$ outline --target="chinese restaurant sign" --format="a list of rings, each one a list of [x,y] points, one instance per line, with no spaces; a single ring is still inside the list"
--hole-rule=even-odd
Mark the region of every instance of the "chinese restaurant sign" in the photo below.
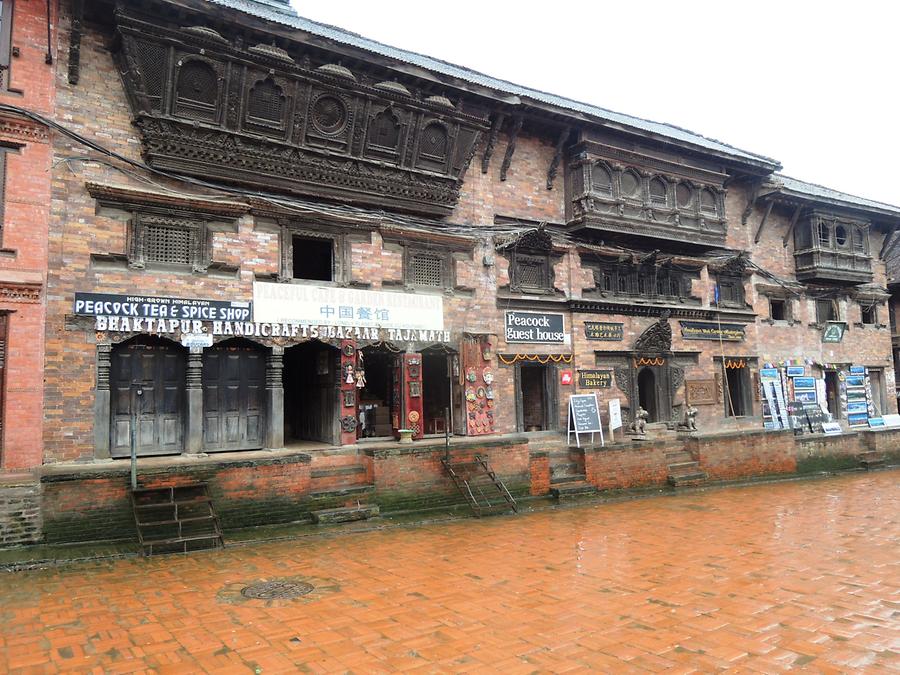
[[[713,322],[702,322],[680,321],[683,339],[697,340],[734,341],[743,341],[745,337],[744,330],[744,326],[740,324],[721,324]]]
[[[622,341],[624,334],[622,323],[602,322],[593,322],[589,321],[584,323],[584,330],[586,339],[590,340],[607,341]]]
[[[262,282],[255,282],[253,286],[254,310],[254,319],[258,322],[351,327],[375,327],[385,329],[424,330],[443,331],[443,300],[441,296],[413,293],[376,291],[342,288]]]

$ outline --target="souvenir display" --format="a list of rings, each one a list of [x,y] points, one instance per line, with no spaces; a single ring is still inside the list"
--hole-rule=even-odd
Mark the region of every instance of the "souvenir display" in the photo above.
[[[482,378],[485,384],[492,384],[494,377],[493,373],[490,368],[485,368],[482,373]]]
[[[477,380],[477,375],[476,370],[473,366],[466,369],[466,381],[474,384]]]
[[[485,395],[488,400],[490,400],[494,399],[494,393],[492,387],[487,387],[485,391]]]
[[[418,411],[414,410],[409,412],[408,417],[408,421],[412,423],[415,423],[419,421],[420,417],[420,415]]]
[[[472,402],[476,401],[477,399],[476,393],[474,388],[470,387],[466,389],[465,396],[467,401]]]

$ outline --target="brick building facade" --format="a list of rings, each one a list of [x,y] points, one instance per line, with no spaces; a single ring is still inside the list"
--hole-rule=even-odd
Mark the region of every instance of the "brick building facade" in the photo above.
[[[455,453],[486,452],[515,494],[545,494],[555,474],[576,473],[598,488],[652,484],[666,477],[665,455],[680,443],[717,478],[796,470],[799,452],[782,429],[811,424],[811,407],[851,432],[896,411],[884,261],[885,238],[900,223],[900,210],[781,176],[779,162],[681,130],[536,92],[299,18],[284,3],[226,0],[149,3],[61,3],[54,109],[35,107],[64,126],[54,137],[49,245],[42,476],[48,540],[109,536],[127,493],[122,462],[135,447],[146,481],[165,481],[188,475],[211,481],[234,525],[301,518],[312,508],[372,488],[381,505],[416,509],[448,500],[439,462],[445,432],[453,433]],[[607,401],[619,399],[627,426],[641,409],[652,429],[648,440],[609,451],[570,454],[563,443],[570,395],[597,392],[605,422]],[[93,489],[107,529],[87,529],[75,495]],[[721,443],[684,437],[693,414],[703,434],[720,434]],[[417,439],[409,451],[392,440],[405,428]]]

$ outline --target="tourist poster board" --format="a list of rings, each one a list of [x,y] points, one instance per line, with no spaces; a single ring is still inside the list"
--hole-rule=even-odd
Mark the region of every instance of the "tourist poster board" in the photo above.
[[[900,414],[887,414],[882,416],[884,422],[884,426],[891,428],[896,427],[900,427]]]
[[[801,377],[805,375],[805,366],[788,366],[786,369],[786,373],[788,377]]]
[[[604,445],[603,431],[599,408],[599,404],[596,393],[589,394],[576,394],[569,397],[567,436],[567,442],[570,442],[571,436],[575,434],[576,446],[580,448],[580,441],[579,434],[590,433],[592,443],[594,433],[600,433],[601,445]]]
[[[803,389],[815,390],[816,386],[815,382],[815,378],[811,377],[793,377],[794,390]]]
[[[872,417],[874,418],[869,418],[868,423],[870,428],[881,428],[885,427],[885,420],[881,417]]]
[[[610,429],[612,430],[623,427],[622,426],[620,399],[612,399],[608,402],[610,419]]]
[[[823,433],[828,434],[838,434],[842,433],[841,425],[837,422],[823,422],[822,427]]]

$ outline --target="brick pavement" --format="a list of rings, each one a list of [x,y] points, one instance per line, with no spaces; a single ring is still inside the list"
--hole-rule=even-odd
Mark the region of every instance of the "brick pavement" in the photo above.
[[[59,569],[16,573],[0,576],[0,672],[390,672],[399,671],[528,673],[538,671],[684,672],[735,669],[745,672],[768,672],[793,668],[816,672],[893,671],[900,670],[900,472],[892,471],[815,481],[782,483],[503,517],[289,541],[191,555],[86,563]],[[278,578],[305,580],[317,589],[299,599],[266,601],[244,598],[239,591],[249,582]]]

